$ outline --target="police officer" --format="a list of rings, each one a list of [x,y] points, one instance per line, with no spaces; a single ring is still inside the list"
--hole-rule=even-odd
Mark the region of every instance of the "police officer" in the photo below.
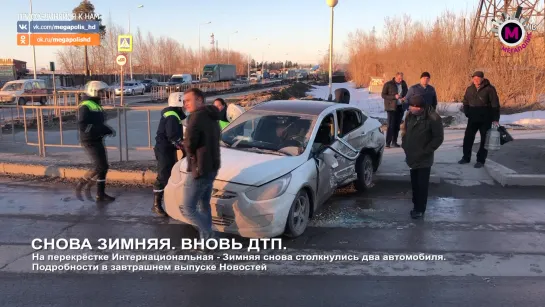
[[[90,191],[91,186],[95,180],[97,187],[96,202],[107,202],[114,201],[115,198],[106,194],[105,191],[106,177],[109,166],[103,138],[106,136],[115,136],[115,131],[110,127],[105,124],[106,118],[105,114],[101,105],[101,96],[109,87],[106,83],[99,81],[91,81],[86,84],[81,104],[79,106],[79,113],[78,126],[80,138],[80,142],[91,160],[93,167],[85,174],[76,187],[76,195],[78,199],[83,200],[81,193],[84,188],[88,198],[91,198]]]
[[[156,137],[156,144],[154,150],[157,162],[157,177],[154,186],[154,203],[152,209],[153,212],[160,216],[166,217],[167,215],[162,206],[164,189],[168,182],[173,167],[177,161],[177,150],[183,150],[182,140],[183,136],[183,129],[182,122],[186,117],[183,110],[183,93],[174,93],[169,96],[168,107],[162,110],[161,117],[158,127]]]
[[[220,98],[218,98],[214,100],[213,104],[217,107],[220,112],[220,118],[219,123],[221,131],[222,130],[229,125],[230,122],[227,118],[227,105],[224,99]]]

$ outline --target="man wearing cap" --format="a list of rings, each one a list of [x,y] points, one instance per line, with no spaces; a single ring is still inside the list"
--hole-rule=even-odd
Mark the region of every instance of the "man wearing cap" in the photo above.
[[[463,102],[464,113],[468,119],[463,144],[463,156],[458,164],[466,164],[471,162],[472,149],[477,131],[479,131],[481,137],[480,146],[477,155],[477,161],[474,167],[479,168],[483,167],[486,159],[488,151],[485,148],[485,143],[487,131],[493,126],[499,127],[500,110],[499,99],[495,87],[490,84],[489,80],[484,78],[484,73],[481,71],[476,71],[472,76],[472,84],[465,91]]]
[[[423,99],[426,106],[431,106],[435,109],[437,105],[437,95],[434,87],[429,84],[431,76],[429,72],[422,72],[420,79],[420,83],[414,85],[409,88],[406,96],[404,102],[404,109],[407,111],[410,103],[410,99],[415,96],[422,96]]]
[[[431,168],[434,162],[434,153],[444,141],[444,132],[441,118],[431,105],[426,105],[422,96],[415,96],[411,99],[408,114],[402,128],[402,147],[406,155],[406,162],[410,169],[412,193],[413,210],[409,213],[413,219],[418,219],[423,218],[427,206],[428,190]]]

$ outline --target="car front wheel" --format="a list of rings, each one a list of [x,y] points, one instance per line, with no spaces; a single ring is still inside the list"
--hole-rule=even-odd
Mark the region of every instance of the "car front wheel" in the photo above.
[[[303,234],[307,227],[309,223],[310,217],[310,200],[308,194],[304,190],[298,191],[298,193],[293,202],[289,212],[285,230],[284,234],[288,237],[293,238],[297,237]]]
[[[372,160],[371,156],[367,154],[363,154],[363,155],[356,164],[357,179],[354,184],[357,191],[361,192],[365,191],[369,189],[373,186],[374,172],[373,160]]]
[[[21,97],[19,97],[17,101],[17,105],[24,106],[22,105],[26,105],[27,102],[25,98]]]
[[[133,90],[131,90],[131,96],[134,96],[135,95],[135,91]]]

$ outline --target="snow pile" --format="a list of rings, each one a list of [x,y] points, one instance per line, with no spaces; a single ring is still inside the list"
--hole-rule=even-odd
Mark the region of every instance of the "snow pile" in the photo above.
[[[507,115],[501,115],[500,120],[500,124],[505,125],[517,125],[535,128],[545,128],[545,111],[528,111],[530,112],[525,112]]]
[[[384,119],[388,118],[384,109],[384,104],[380,94],[370,94],[368,90],[363,88],[357,89],[351,81],[344,83],[332,83],[332,90],[333,96],[335,90],[339,88],[345,88],[349,90],[350,94],[350,104],[356,106],[366,112],[370,116]],[[522,126],[533,129],[545,129],[545,111],[533,111],[507,115],[501,115],[500,124],[508,126]],[[451,128],[465,128],[467,123],[467,119],[462,111],[462,103],[456,103],[440,102],[437,108],[438,113],[442,116],[444,120],[448,120],[448,126]],[[329,94],[329,90],[328,86],[313,86],[313,89],[307,93],[310,96],[327,100]]]

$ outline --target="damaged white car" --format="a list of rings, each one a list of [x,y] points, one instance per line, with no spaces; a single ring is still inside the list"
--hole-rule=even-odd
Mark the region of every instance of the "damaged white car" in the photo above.
[[[289,100],[265,102],[256,106],[239,116],[222,132],[221,168],[214,183],[211,207],[214,231],[237,234],[244,237],[274,237],[283,234],[290,237],[302,235],[313,215],[338,188],[354,183],[356,189],[362,191],[372,187],[374,174],[381,163],[385,144],[384,135],[380,130],[381,124],[376,120],[367,116],[363,111],[350,105],[326,102]],[[174,166],[169,182],[165,190],[165,209],[172,218],[186,222],[179,209],[182,201],[183,186],[186,176],[186,162],[184,158]]]

